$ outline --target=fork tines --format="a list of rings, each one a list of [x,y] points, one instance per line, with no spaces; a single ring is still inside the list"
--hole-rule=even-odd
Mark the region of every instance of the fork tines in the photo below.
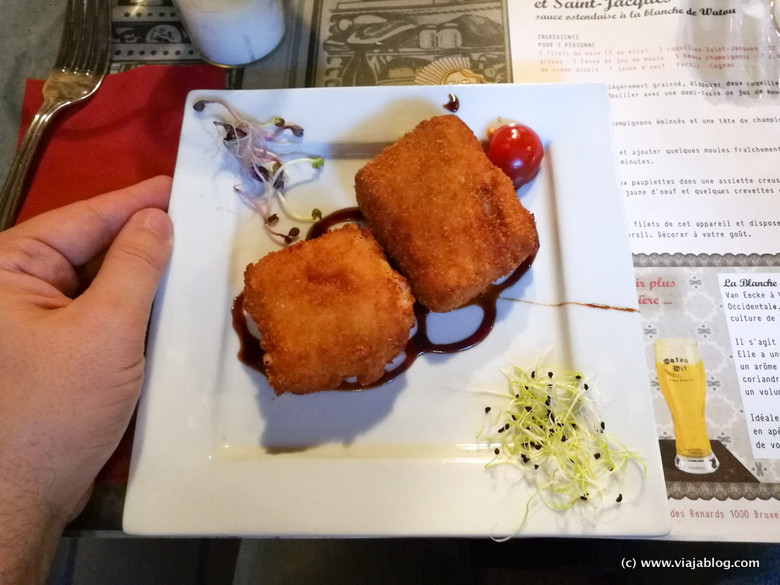
[[[68,0],[65,17],[64,29],[59,51],[55,64],[55,69],[85,72],[92,74],[103,74],[107,71],[109,63],[110,23],[111,0]]]

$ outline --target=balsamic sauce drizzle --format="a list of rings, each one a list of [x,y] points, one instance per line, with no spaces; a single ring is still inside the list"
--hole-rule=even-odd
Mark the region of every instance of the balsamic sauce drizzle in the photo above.
[[[458,97],[454,93],[449,93],[448,98],[448,102],[443,105],[444,108],[453,113],[458,111],[460,106]]]
[[[447,343],[434,343],[427,335],[427,319],[431,311],[416,301],[414,308],[416,323],[416,331],[409,339],[403,351],[404,357],[403,361],[383,375],[380,379],[370,385],[364,386],[354,382],[345,382],[336,390],[360,390],[380,386],[393,380],[409,369],[417,358],[425,353],[440,354],[448,354],[460,352],[471,348],[483,341],[490,333],[495,323],[497,315],[497,303],[499,299],[556,307],[566,305],[578,305],[593,308],[615,310],[638,313],[637,309],[610,306],[601,304],[576,302],[542,303],[501,296],[502,292],[517,283],[529,268],[534,260],[532,255],[502,281],[489,285],[485,291],[461,308],[469,306],[478,306],[482,311],[482,320],[474,331],[459,340]],[[263,353],[258,340],[249,331],[243,309],[243,292],[234,301],[232,309],[232,324],[240,339],[239,360],[246,365],[264,374]],[[332,228],[341,224],[352,222],[359,223],[363,222],[363,215],[357,207],[351,207],[334,212],[317,221],[311,228],[306,237],[307,241],[322,235]]]
[[[533,261],[533,257],[525,261],[500,283],[491,285],[480,295],[464,306],[479,306],[482,311],[482,319],[478,327],[470,334],[459,340],[447,343],[434,343],[427,335],[427,320],[430,310],[418,303],[413,306],[416,320],[416,331],[409,339],[403,351],[404,357],[403,361],[392,369],[387,371],[379,380],[367,386],[363,386],[353,382],[345,382],[337,389],[342,390],[357,390],[375,387],[389,382],[408,370],[417,358],[425,353],[444,354],[455,353],[469,349],[484,340],[493,328],[497,314],[496,305],[501,292],[515,284],[528,269]],[[243,293],[234,300],[232,311],[232,323],[240,339],[239,359],[248,366],[264,374],[263,352],[257,339],[249,332],[243,310]],[[363,222],[363,215],[356,206],[337,211],[317,221],[308,232],[306,239],[310,240],[322,235],[335,226],[350,222]]]
[[[573,301],[564,301],[551,303],[508,297],[498,297],[502,300],[504,300],[549,307],[560,307],[572,305],[604,310],[613,310],[622,312],[639,313],[639,309],[628,307],[621,307],[598,303],[592,303]]]

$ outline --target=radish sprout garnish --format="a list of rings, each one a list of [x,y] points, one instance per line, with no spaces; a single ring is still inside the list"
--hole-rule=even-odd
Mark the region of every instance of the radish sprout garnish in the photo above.
[[[596,510],[608,505],[616,505],[623,501],[625,472],[632,463],[645,474],[646,466],[638,454],[630,450],[606,431],[606,424],[599,416],[590,397],[592,390],[583,374],[552,367],[538,366],[529,372],[516,366],[510,374],[508,404],[501,409],[485,407],[487,429],[480,433],[480,439],[487,440],[494,455],[485,467],[490,468],[502,465],[513,465],[537,489],[527,503],[520,527],[524,525],[529,513],[531,500],[537,496],[549,507],[556,510],[567,510],[575,506],[585,505]]]
[[[314,222],[323,217],[321,211],[315,208],[308,215],[294,212],[284,194],[289,180],[289,169],[295,165],[308,164],[317,171],[324,165],[324,160],[317,156],[304,156],[285,161],[280,154],[292,152],[299,139],[303,136],[303,128],[295,124],[288,124],[283,118],[273,117],[265,122],[257,122],[246,119],[221,98],[198,100],[193,107],[200,113],[209,104],[221,105],[232,119],[213,122],[222,132],[222,141],[228,152],[238,159],[249,176],[263,185],[259,193],[249,192],[239,186],[233,187],[244,203],[253,208],[260,214],[269,233],[287,244],[292,243],[300,233],[300,228],[294,227],[285,233],[272,229],[280,217],[271,211],[272,201],[276,199],[285,215],[294,221],[303,222]],[[272,143],[276,149],[271,150]]]

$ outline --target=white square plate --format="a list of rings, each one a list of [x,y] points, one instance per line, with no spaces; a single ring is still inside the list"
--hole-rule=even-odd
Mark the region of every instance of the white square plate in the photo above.
[[[124,529],[133,534],[330,536],[503,535],[516,529],[533,489],[506,469],[484,469],[493,453],[475,439],[485,420],[485,405],[501,406],[483,390],[504,391],[510,365],[532,366],[539,358],[588,373],[598,389],[598,408],[610,431],[644,458],[648,475],[630,478],[623,503],[590,522],[575,510],[557,514],[535,500],[521,535],[662,535],[670,528],[638,312],[590,308],[586,303],[636,309],[637,301],[622,198],[615,173],[606,87],[598,85],[492,85],[192,92],[186,106],[170,210],[175,226],[175,250],[153,312],[149,341],[147,379],[140,403],[124,517]],[[460,354],[421,356],[403,376],[382,387],[359,392],[328,392],[305,396],[275,396],[262,377],[237,360],[239,344],[231,323],[231,302],[241,289],[244,266],[277,247],[265,234],[260,219],[240,201],[232,188],[240,181],[237,162],[222,150],[213,120],[223,113],[214,105],[199,113],[191,106],[199,99],[218,96],[257,121],[278,115],[306,129],[300,150],[326,159],[320,176],[291,188],[287,199],[304,211],[316,206],[324,213],[354,205],[353,176],[359,167],[421,120],[444,113],[450,91],[460,99],[459,115],[480,138],[501,119],[525,122],[538,132],[546,148],[542,171],[519,195],[535,215],[542,247],[530,271],[502,296],[531,302],[499,300],[497,321],[486,341]],[[463,311],[437,316],[439,335],[470,328],[475,314]]]

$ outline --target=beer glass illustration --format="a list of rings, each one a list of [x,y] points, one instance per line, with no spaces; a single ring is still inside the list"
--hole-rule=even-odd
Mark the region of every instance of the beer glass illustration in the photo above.
[[[706,384],[703,364],[696,341],[688,338],[666,338],[655,341],[655,361],[658,380],[662,393],[671,412],[673,420],[676,452],[675,463],[677,468],[688,473],[699,474],[713,473],[720,465],[712,450],[705,423],[705,396]]]

